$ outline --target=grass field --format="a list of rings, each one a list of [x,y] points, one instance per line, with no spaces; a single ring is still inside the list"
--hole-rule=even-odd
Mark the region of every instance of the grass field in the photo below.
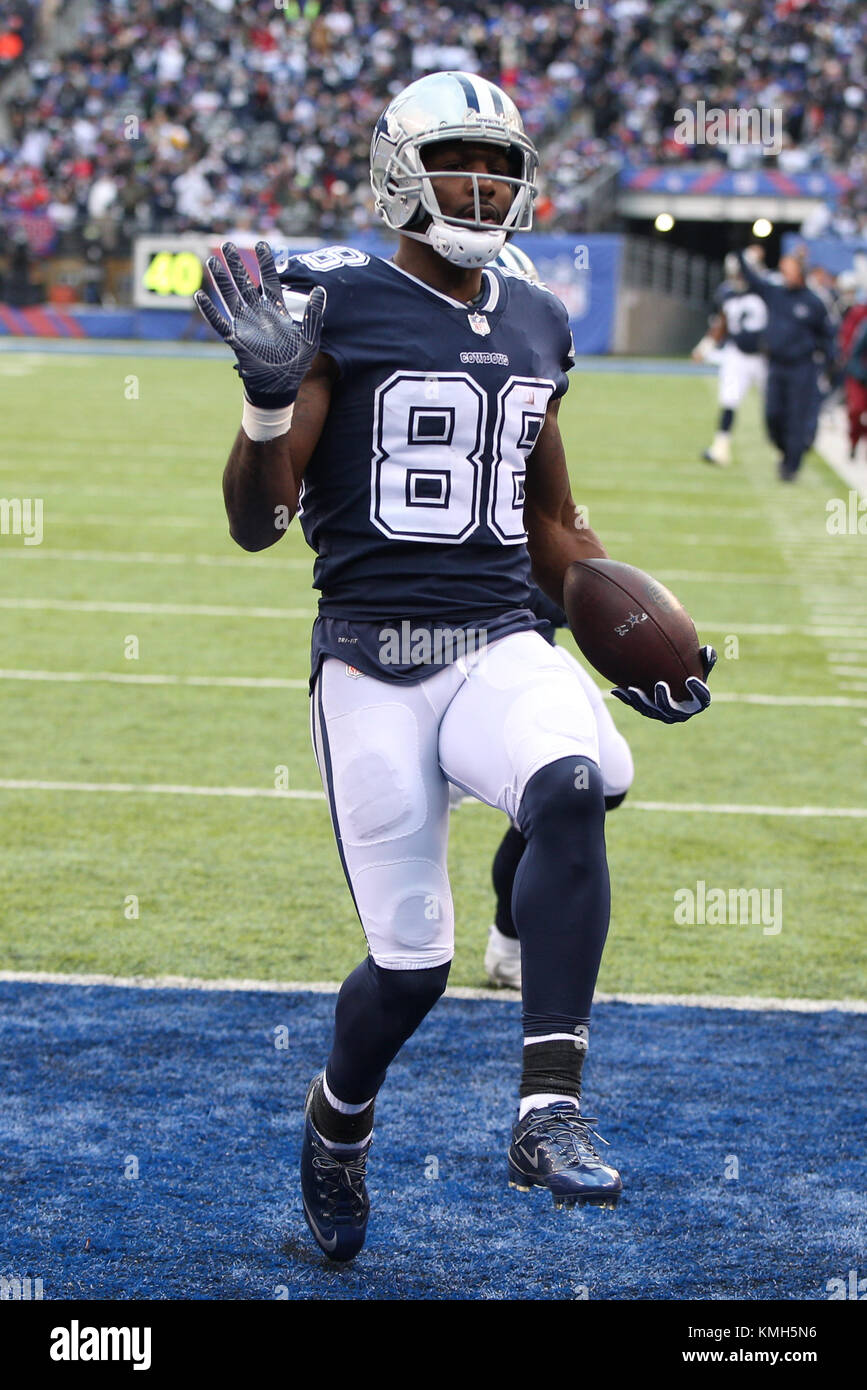
[[[228,539],[220,491],[221,468],[239,417],[239,389],[227,356],[217,360],[24,354],[0,357],[5,405],[0,496],[44,499],[44,542],[27,547],[19,535],[0,535],[0,811],[2,830],[0,969],[308,981],[340,979],[363,955],[363,939],[342,877],[323,800],[274,797],[275,769],[286,767],[292,793],[320,790],[308,734],[307,660],[314,607],[310,554],[296,525],[273,551],[247,556]],[[637,779],[624,807],[608,819],[614,912],[600,990],[851,998],[864,993],[858,957],[865,916],[864,839],[867,828],[867,539],[827,534],[826,501],[846,490],[814,455],[795,487],[778,485],[753,402],[737,422],[735,467],[715,471],[696,462],[715,415],[714,382],[700,375],[577,373],[561,414],[576,493],[612,554],[650,570],[678,593],[719,655],[711,712],[683,727],[664,728],[617,706],[614,716],[633,746]],[[459,934],[452,984],[483,985],[482,952],[492,908],[488,866],[506,822],[482,805],[464,805],[452,820],[450,860]],[[702,880],[710,887],[781,890],[782,931],[767,936],[760,925],[676,925],[673,894]],[[261,795],[198,795],[232,787]]]

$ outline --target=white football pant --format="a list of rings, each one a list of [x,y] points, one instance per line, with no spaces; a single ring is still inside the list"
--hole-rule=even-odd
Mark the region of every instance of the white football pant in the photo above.
[[[385,969],[428,969],[451,960],[454,947],[454,914],[447,869],[450,782],[515,820],[526,785],[539,769],[566,756],[600,761],[597,719],[578,664],[559,647],[553,647],[538,633],[529,631],[512,634],[457,660],[416,684],[379,681],[332,657],[323,662],[311,698],[312,737],[343,866],[374,962]],[[620,783],[627,770],[621,763]]]
[[[767,361],[762,353],[747,354],[743,352],[732,342],[727,342],[721,350],[718,383],[718,400],[720,408],[737,410],[751,386],[755,386],[760,395],[764,396],[767,374]]]

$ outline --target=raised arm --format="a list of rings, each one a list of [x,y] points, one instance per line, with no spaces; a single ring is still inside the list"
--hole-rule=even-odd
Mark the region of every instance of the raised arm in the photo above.
[[[607,557],[607,552],[599,539],[589,526],[572,498],[563,444],[558,423],[559,398],[549,404],[545,422],[527,463],[525,486],[524,519],[534,579],[541,589],[562,608],[563,604],[563,580],[567,567],[575,561]]]
[[[780,288],[769,281],[766,276],[758,272],[754,263],[748,259],[744,250],[739,249],[736,254],[743,275],[750,289],[766,300],[773,296]]]
[[[286,309],[270,248],[264,241],[256,245],[261,284],[253,285],[235,246],[227,241],[221,248],[226,266],[215,257],[208,260],[208,268],[222,301],[222,307],[201,290],[196,295],[197,305],[209,324],[235,352],[238,372],[244,383],[244,407],[241,425],[223,475],[223,493],[232,536],[241,547],[253,551],[264,549],[279,540],[296,511],[303,473],[324,427],[337,368],[330,358],[318,351],[326,295],[319,286],[311,292],[302,323],[298,326]]]

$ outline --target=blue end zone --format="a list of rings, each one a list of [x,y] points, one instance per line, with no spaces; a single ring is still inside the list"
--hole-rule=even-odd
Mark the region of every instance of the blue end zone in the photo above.
[[[827,1285],[864,1261],[863,1171],[857,1161],[865,1124],[858,1054],[867,1023],[862,1015],[763,1013],[607,1004],[596,1006],[585,1096],[624,1178],[625,1198],[615,1213],[591,1209],[555,1214],[547,1194],[509,1191],[505,1161],[520,1055],[519,1007],[500,1001],[443,1000],[393,1066],[378,1105],[370,1184],[373,1211],[367,1247],[352,1266],[331,1267],[310,1240],[301,1211],[296,1175],[305,1086],[327,1053],[334,997],[320,994],[225,993],[0,983],[0,1043],[6,1063],[0,1108],[3,1162],[1,1274],[43,1279],[45,1299],[455,1299],[827,1299]],[[274,1046],[281,1024],[288,1030],[288,1050]]]

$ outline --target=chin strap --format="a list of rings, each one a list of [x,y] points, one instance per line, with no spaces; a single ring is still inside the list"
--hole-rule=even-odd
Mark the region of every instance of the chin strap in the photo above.
[[[423,234],[401,229],[401,234],[431,246],[438,254],[451,263],[464,268],[479,268],[487,265],[498,256],[506,243],[507,229],[493,226],[490,230],[479,230],[461,227],[434,220]]]

